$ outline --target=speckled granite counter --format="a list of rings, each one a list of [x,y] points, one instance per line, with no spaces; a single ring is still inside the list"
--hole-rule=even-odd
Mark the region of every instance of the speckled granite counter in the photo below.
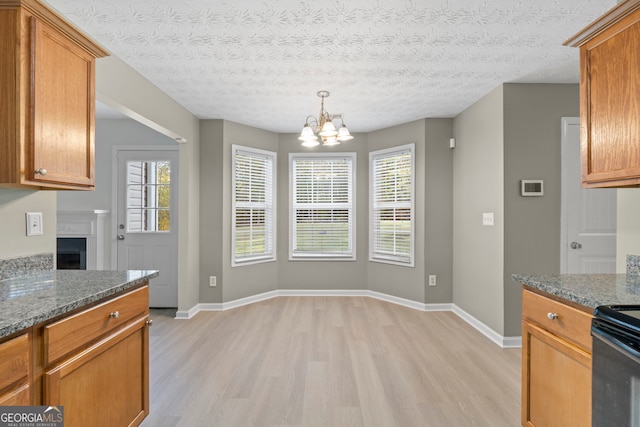
[[[594,308],[600,305],[621,304],[640,304],[640,275],[636,274],[578,274],[556,275],[523,275],[513,274],[513,280],[517,282],[545,292],[558,297],[589,307]]]
[[[158,276],[158,272],[149,270],[110,271],[61,270],[52,270],[23,275],[13,278],[0,281],[0,338],[11,334],[79,308],[141,284],[151,278]]]

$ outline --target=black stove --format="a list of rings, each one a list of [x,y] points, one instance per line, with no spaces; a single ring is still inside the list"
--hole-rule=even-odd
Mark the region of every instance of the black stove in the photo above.
[[[591,333],[593,337],[592,368],[592,426],[597,427],[640,427],[640,305],[609,305],[599,307],[595,310]]]

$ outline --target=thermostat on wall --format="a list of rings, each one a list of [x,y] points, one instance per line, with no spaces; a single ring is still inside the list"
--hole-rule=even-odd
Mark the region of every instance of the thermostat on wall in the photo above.
[[[521,180],[521,196],[543,196],[543,180]]]

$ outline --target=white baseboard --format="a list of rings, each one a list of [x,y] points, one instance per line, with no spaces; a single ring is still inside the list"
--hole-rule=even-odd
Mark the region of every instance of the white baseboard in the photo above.
[[[453,303],[453,312],[477,330],[502,348],[517,348],[521,347],[521,337],[505,337],[499,334],[473,316]]]
[[[175,319],[182,320],[187,320],[192,318],[193,317],[200,311],[199,304],[197,304],[188,310],[184,311],[178,310],[176,313]]]
[[[290,289],[279,289],[278,292],[279,296],[368,296],[369,290],[312,290]]]
[[[375,291],[368,291],[367,297],[368,296],[372,298],[391,303],[414,309],[422,311],[425,311],[425,304],[403,298],[398,297],[382,293]]]
[[[282,296],[343,296],[347,297],[364,296],[399,305],[424,312],[445,311],[451,311],[499,346],[503,348],[520,348],[522,344],[522,337],[504,337],[453,303],[427,304],[370,290],[309,290],[279,289],[223,303],[200,303],[186,311],[177,311],[175,319],[190,319],[201,311],[224,311]]]

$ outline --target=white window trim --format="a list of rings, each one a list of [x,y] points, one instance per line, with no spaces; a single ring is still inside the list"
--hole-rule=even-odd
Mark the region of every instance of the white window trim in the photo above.
[[[338,153],[289,153],[289,261],[356,261],[356,220],[357,216],[356,211],[357,200],[356,197],[357,157],[355,152],[342,152]],[[295,238],[294,225],[295,219],[294,196],[294,185],[293,164],[294,160],[303,159],[310,159],[314,160],[327,159],[351,159],[351,246],[352,250],[350,254],[306,254],[296,253],[293,251]]]
[[[414,267],[415,263],[415,182],[416,175],[415,166],[415,145],[413,143],[381,150],[374,151],[369,153],[369,261],[403,266],[408,267]],[[388,156],[394,153],[399,153],[409,150],[411,154],[411,208],[410,252],[408,261],[401,261],[391,256],[387,257],[375,253],[374,248],[374,233],[375,229],[374,206],[374,173],[373,162],[375,158]]]
[[[231,206],[231,265],[232,267],[249,265],[276,261],[277,247],[277,207],[277,153],[260,149],[232,144],[232,183]],[[242,152],[266,157],[271,159],[272,163],[272,187],[271,192],[272,196],[271,205],[271,238],[272,250],[271,254],[256,255],[252,257],[248,257],[238,260],[235,255],[236,231],[236,169],[236,161],[235,157],[237,152]]]

